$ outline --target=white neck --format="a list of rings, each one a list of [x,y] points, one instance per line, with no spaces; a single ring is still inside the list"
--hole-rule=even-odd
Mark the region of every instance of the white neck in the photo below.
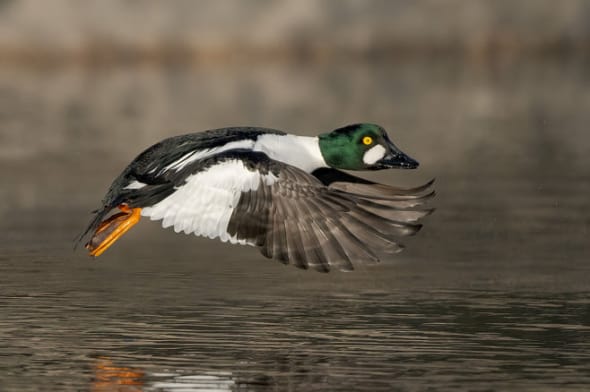
[[[283,162],[301,169],[309,173],[321,167],[327,167],[320,150],[318,137],[308,137],[293,135],[264,134],[259,136],[254,146],[253,150],[263,152],[272,159]]]

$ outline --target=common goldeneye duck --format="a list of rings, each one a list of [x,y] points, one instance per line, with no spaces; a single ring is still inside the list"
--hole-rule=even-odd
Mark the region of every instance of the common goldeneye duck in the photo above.
[[[113,182],[94,218],[79,239],[92,235],[85,246],[93,257],[100,255],[144,216],[154,220],[161,220],[163,227],[236,244],[256,246],[264,256],[305,269],[310,268],[326,272],[331,269],[352,270],[355,263],[378,262],[382,254],[395,253],[403,249],[398,238],[415,234],[422,227],[417,221],[434,210],[421,206],[434,196],[431,186],[433,181],[413,189],[403,189],[366,180],[339,170],[378,170],[391,168],[412,169],[418,167],[418,162],[406,155],[392,143],[384,129],[374,124],[354,124],[314,137],[298,136],[271,129],[252,127],[223,128],[168,138],[150,147],[134,159]]]

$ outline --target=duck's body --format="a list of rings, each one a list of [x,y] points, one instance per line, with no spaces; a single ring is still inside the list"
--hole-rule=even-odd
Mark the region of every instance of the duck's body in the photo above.
[[[232,243],[258,246],[264,256],[301,267],[327,271],[333,268],[351,270],[354,263],[379,261],[379,254],[400,251],[398,237],[414,234],[421,227],[416,221],[432,210],[415,208],[434,195],[427,191],[430,184],[411,190],[403,190],[375,183],[349,175],[334,168],[355,169],[380,169],[386,167],[416,167],[417,163],[397,149],[380,127],[369,124],[358,124],[316,137],[295,136],[271,129],[247,127],[226,128],[169,138],[145,150],[115,179],[103,201],[103,205],[83,235],[92,232],[92,237],[86,246],[94,257],[100,255],[143,216],[162,221],[163,227],[173,227],[176,232],[191,233]],[[109,213],[117,208],[123,211],[106,219]]]

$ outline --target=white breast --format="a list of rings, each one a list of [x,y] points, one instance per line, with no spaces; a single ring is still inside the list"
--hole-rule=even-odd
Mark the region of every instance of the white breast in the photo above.
[[[309,173],[320,167],[328,167],[321,153],[317,137],[308,137],[293,135],[286,135],[266,134],[258,137],[253,149],[255,151],[259,151],[263,152],[271,158],[299,168]]]

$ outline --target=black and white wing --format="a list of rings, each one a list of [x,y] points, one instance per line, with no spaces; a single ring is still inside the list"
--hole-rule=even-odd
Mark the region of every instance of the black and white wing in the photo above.
[[[151,146],[138,155],[113,182],[102,201],[102,206],[94,211],[96,214],[85,230],[77,239],[77,243],[81,243],[87,235],[97,230],[104,218],[120,205],[124,204],[132,208],[150,206],[161,201],[172,194],[185,183],[186,178],[194,172],[199,170],[203,161],[210,165],[212,161],[204,158],[211,158],[224,151],[235,149],[252,149],[257,138],[261,135],[269,134],[284,135],[284,132],[272,129],[255,127],[229,127],[171,137],[163,140]]]
[[[381,254],[396,253],[402,249],[399,238],[417,233],[421,225],[415,222],[432,211],[418,208],[434,195],[429,190],[430,183],[413,190],[402,190],[361,180],[356,183],[341,181],[324,181],[295,167],[271,159],[263,153],[237,149],[223,152],[188,165],[178,172],[174,184],[174,191],[158,202],[142,209],[142,214],[153,220],[162,220],[163,227],[173,227],[176,232],[190,233],[233,243],[257,246],[264,256],[303,268],[311,268],[326,272],[331,269],[352,270],[355,263],[378,262]],[[326,169],[338,173],[345,174],[332,169]]]

